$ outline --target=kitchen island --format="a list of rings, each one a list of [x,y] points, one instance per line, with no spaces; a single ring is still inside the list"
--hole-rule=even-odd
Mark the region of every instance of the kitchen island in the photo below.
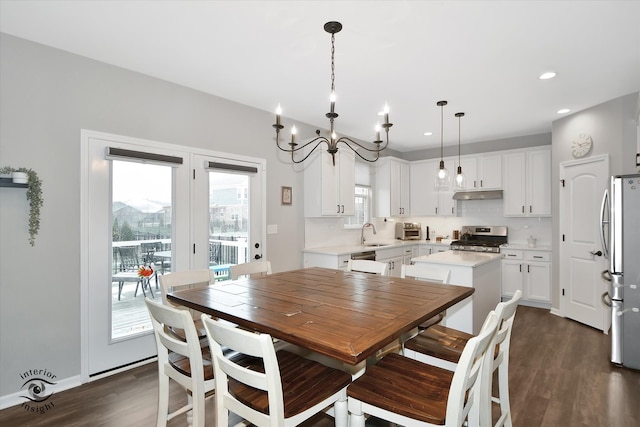
[[[449,269],[450,273],[449,283],[452,284],[472,287],[476,290],[471,298],[459,303],[448,310],[442,325],[473,334],[478,333],[487,315],[501,300],[501,263],[502,255],[498,253],[484,253],[464,251],[449,251],[412,258],[413,263],[421,263]]]

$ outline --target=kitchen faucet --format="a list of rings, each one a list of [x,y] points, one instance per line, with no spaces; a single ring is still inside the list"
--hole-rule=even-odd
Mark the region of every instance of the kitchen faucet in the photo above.
[[[374,225],[373,224],[368,222],[368,223],[363,224],[361,231],[361,245],[364,245],[365,240],[364,235],[364,229],[367,227],[371,227],[373,230],[373,234],[376,234],[376,230]]]

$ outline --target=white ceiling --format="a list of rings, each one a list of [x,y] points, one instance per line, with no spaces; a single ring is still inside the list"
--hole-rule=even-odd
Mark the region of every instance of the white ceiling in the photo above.
[[[440,146],[440,111],[437,100],[449,100],[444,110],[444,145],[458,143],[458,123],[453,114],[460,111],[467,113],[461,123],[463,144],[481,141],[549,132],[560,108],[569,108],[573,112],[640,90],[640,1],[215,1],[0,1],[0,31],[166,80],[271,112],[280,102],[286,126],[288,117],[327,129],[328,123],[330,72],[330,35],[322,29],[325,22],[334,20],[343,23],[343,30],[336,35],[335,69],[337,133],[372,141],[378,112],[387,101],[391,111],[391,147],[401,152]],[[558,77],[545,81],[537,79],[540,73],[553,70]],[[426,130],[434,133],[429,137],[423,135]]]

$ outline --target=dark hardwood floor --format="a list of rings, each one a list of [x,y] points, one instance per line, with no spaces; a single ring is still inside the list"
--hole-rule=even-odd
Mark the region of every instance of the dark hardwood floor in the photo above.
[[[640,372],[612,366],[608,360],[609,336],[583,325],[552,315],[546,310],[520,306],[516,317],[512,339],[510,372],[511,402],[514,426],[521,427],[548,426],[576,427],[581,426],[625,427],[640,426]],[[52,406],[43,414],[29,412],[21,405],[0,411],[0,426],[154,426],[156,419],[157,384],[156,364],[152,363],[54,395],[49,399]],[[321,427],[333,425],[332,418],[321,416],[305,424],[306,427]],[[181,401],[185,399],[183,392],[173,383],[171,401]],[[208,400],[207,426],[214,426],[213,402]],[[170,422],[169,426],[186,426],[186,418],[180,417]],[[388,424],[377,420],[368,420],[367,425],[383,427]]]

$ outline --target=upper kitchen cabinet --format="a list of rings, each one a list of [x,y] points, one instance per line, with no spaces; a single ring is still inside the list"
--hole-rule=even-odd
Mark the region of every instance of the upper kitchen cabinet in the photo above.
[[[502,189],[502,155],[483,155],[462,157],[460,161],[466,184],[466,191],[481,190],[491,190]],[[452,170],[452,177],[456,177],[457,167]],[[454,161],[455,165],[457,165],[457,161]]]
[[[335,167],[332,161],[332,156],[325,150],[317,150],[306,162],[304,174],[304,211],[306,217],[335,216],[350,216],[355,214],[355,153],[347,148],[340,148],[335,156]]]
[[[379,217],[404,217],[410,214],[409,202],[410,194],[410,167],[408,162],[398,159],[389,157],[385,157],[378,160],[375,165],[375,205],[374,216]]]
[[[551,215],[551,155],[550,148],[544,148],[517,152],[504,155],[504,170],[503,179],[504,197],[504,215],[519,217],[539,217]]]
[[[438,169],[440,160],[436,160],[420,161],[412,162],[410,166],[410,181],[411,215],[416,216],[427,215],[431,216],[435,215],[440,216],[455,216],[457,212],[457,204],[453,197],[453,192],[436,190],[434,184],[436,170]],[[454,164],[452,159],[445,159],[445,167],[451,172],[454,168]]]

